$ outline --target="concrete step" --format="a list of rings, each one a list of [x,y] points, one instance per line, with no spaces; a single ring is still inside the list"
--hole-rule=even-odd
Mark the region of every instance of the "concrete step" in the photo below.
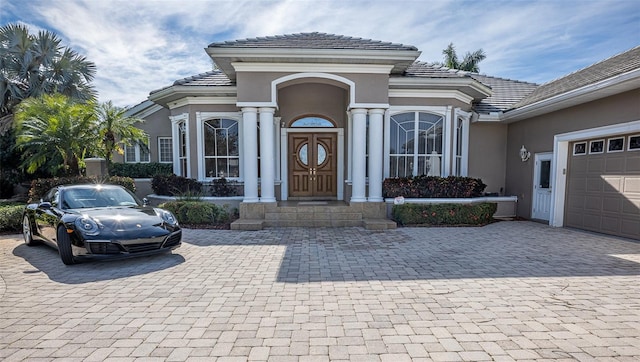
[[[262,230],[264,227],[264,220],[258,219],[239,219],[235,221],[230,225],[231,230]]]
[[[381,230],[396,229],[397,227],[397,223],[391,220],[383,219],[364,219],[363,222],[363,227],[368,230]]]

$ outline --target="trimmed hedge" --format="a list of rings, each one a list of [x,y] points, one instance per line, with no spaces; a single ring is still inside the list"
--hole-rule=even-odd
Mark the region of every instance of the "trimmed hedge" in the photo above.
[[[172,212],[176,217],[180,223],[200,225],[205,224],[219,224],[228,222],[231,218],[231,212],[225,207],[223,207],[210,203],[198,201],[169,201],[158,206]]]
[[[191,195],[198,195],[202,190],[202,184],[197,180],[175,175],[174,173],[169,175],[155,175],[152,179],[152,189],[156,195],[170,196]]]
[[[83,184],[95,184],[99,183],[120,185],[128,189],[134,193],[136,189],[135,184],[133,179],[128,177],[111,176],[103,178],[90,177],[86,176],[78,176],[74,177],[61,177],[33,180],[29,192],[29,202],[33,202],[40,199],[43,196],[52,188],[60,185]]]
[[[6,232],[9,231],[21,231],[22,227],[22,217],[25,206],[23,205],[7,205],[3,206],[0,206],[0,231]]]
[[[172,164],[153,162],[155,163],[113,163],[109,168],[109,175],[136,178],[151,178],[156,175],[167,175],[172,174],[173,170]]]
[[[493,222],[493,216],[497,209],[497,203],[488,203],[459,204],[408,204],[394,205],[392,209],[392,216],[395,221],[402,225],[484,225]]]
[[[383,196],[386,198],[394,198],[400,196],[407,198],[469,198],[482,196],[486,186],[479,178],[451,176],[445,178],[434,176],[418,176],[414,177],[394,178],[388,178],[383,181]]]

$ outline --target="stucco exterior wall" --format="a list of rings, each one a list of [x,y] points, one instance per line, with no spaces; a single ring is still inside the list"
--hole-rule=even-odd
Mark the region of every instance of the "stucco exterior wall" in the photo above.
[[[272,102],[271,83],[277,79],[294,73],[272,72],[238,72],[237,75],[238,102]],[[355,83],[355,103],[375,103],[388,104],[388,86],[389,76],[386,74],[364,74],[336,73],[336,75],[347,79]],[[312,78],[306,78],[307,82],[319,83],[333,83],[345,87],[347,84],[332,80],[327,80],[323,78],[323,82],[319,82]],[[287,82],[281,84],[281,87],[287,87]],[[291,80],[292,84],[298,83],[298,80]]]
[[[136,125],[149,135],[150,162],[158,162],[159,153],[158,146],[158,137],[171,137],[171,123],[169,118],[170,112],[167,108],[163,108],[144,118],[145,122]],[[115,154],[112,162],[124,162],[124,155]]]
[[[337,128],[346,128],[346,114],[348,103],[348,94],[346,90],[338,87],[326,84],[310,83],[306,83],[285,87],[279,90],[278,101],[279,110],[278,112],[284,123],[288,126],[290,122],[303,116],[316,115],[327,117],[335,122]]]
[[[469,139],[468,177],[481,178],[483,182],[487,185],[485,192],[490,193],[497,193],[507,195],[512,195],[505,191],[506,163],[507,135],[507,126],[503,124],[495,122],[476,122],[470,124]]]
[[[554,135],[559,134],[638,120],[640,119],[640,89],[638,89],[554,112],[509,124],[507,133],[508,141],[506,152],[507,159],[506,194],[519,196],[517,215],[527,218],[531,217],[534,165],[534,153],[553,152]],[[519,151],[523,144],[531,153],[531,159],[526,162],[522,162],[519,157]]]

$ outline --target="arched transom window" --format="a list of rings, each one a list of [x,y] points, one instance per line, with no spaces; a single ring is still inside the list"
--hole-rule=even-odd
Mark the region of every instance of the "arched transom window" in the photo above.
[[[295,128],[332,128],[336,126],[329,120],[321,117],[304,117],[296,120],[292,123],[290,127]]]
[[[223,177],[239,177],[239,166],[238,123],[236,120],[220,118],[208,120],[204,122],[204,145],[205,175],[212,178]]]
[[[390,116],[390,150],[389,167],[390,177],[404,177],[422,175],[441,176],[443,151],[443,127],[444,119],[443,115],[421,112],[407,112]]]

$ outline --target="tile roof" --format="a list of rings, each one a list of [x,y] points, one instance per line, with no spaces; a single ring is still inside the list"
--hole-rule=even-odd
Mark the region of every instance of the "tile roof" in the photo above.
[[[492,89],[492,95],[475,104],[474,108],[477,112],[486,114],[508,110],[514,105],[536,89],[537,84],[495,77],[448,68],[441,65],[422,62],[414,62],[407,70],[403,76],[410,77],[435,78],[459,78],[470,77],[487,86]]]
[[[466,72],[461,72],[461,71],[434,64],[423,62],[417,61],[408,67],[403,76],[410,77],[442,78],[456,78],[467,77]]]
[[[309,49],[348,49],[371,50],[398,50],[417,51],[417,47],[400,44],[346,36],[315,32],[261,37],[230,41],[211,43],[209,48],[286,48]]]
[[[492,89],[492,94],[488,97],[473,105],[473,107],[476,112],[483,114],[505,111],[512,108],[517,103],[533,92],[538,86],[538,84],[495,77],[473,73],[468,73],[472,78],[488,86]]]
[[[174,81],[172,85],[155,90],[150,92],[150,94],[153,94],[169,88],[172,86],[233,86],[236,84],[230,80],[222,71],[218,70],[214,70],[208,72],[202,73]]]
[[[640,45],[629,50],[562,77],[540,85],[535,91],[521,101],[512,107],[516,108],[532,104],[545,99],[608,79],[621,74],[640,68]]]
[[[235,85],[222,71],[218,70],[211,71],[188,77],[175,81],[173,85],[200,86],[228,86]]]

